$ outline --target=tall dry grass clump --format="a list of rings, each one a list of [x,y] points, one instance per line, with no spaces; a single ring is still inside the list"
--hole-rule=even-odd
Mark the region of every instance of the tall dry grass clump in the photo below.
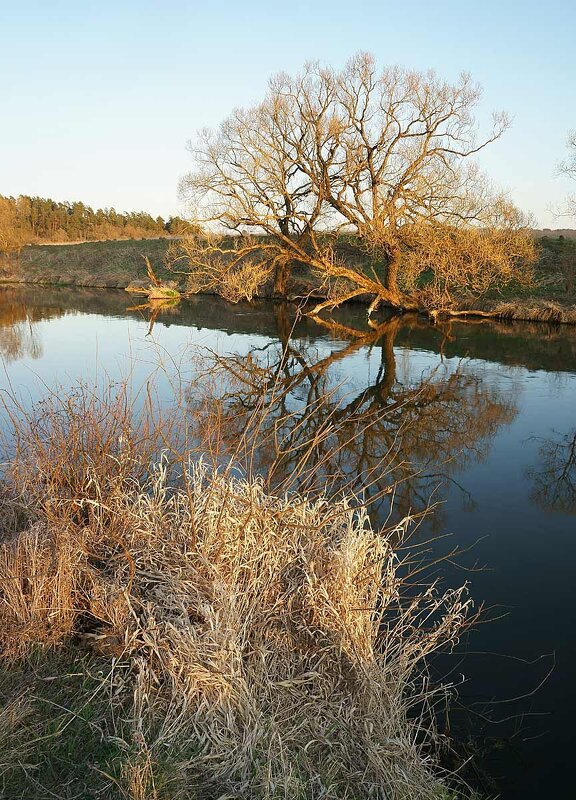
[[[463,589],[444,591],[435,586],[407,590],[407,562],[398,555],[411,519],[384,530],[374,530],[364,509],[354,507],[353,499],[271,495],[263,480],[194,460],[190,452],[175,465],[169,452],[154,461],[160,439],[157,425],[144,432],[141,424],[130,420],[124,399],[99,401],[82,391],[74,403],[53,396],[38,414],[14,415],[17,447],[4,472],[0,558],[0,644],[4,658],[14,664],[40,648],[87,647],[124,676],[109,689],[109,719],[104,733],[123,753],[120,772],[101,768],[98,775],[110,777],[110,797],[143,798],[374,798],[448,798],[434,755],[433,694],[426,673],[426,659],[437,650],[454,645],[464,628],[470,604]]]

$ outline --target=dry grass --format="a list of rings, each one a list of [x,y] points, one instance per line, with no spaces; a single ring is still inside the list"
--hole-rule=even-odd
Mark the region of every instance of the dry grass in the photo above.
[[[170,287],[160,286],[154,286],[156,287],[151,287],[147,293],[150,300],[178,299],[181,296],[178,290]]]
[[[562,304],[556,301],[536,298],[523,298],[515,300],[485,301],[484,303],[475,301],[460,304],[460,310],[447,312],[447,316],[483,316],[496,319],[569,324],[576,324],[576,305]]]
[[[35,413],[12,412],[17,432],[11,461],[5,466],[0,555],[0,643],[5,661],[20,663],[38,648],[88,647],[125,676],[110,692],[107,731],[124,755],[121,771],[99,770],[110,778],[110,795],[134,800],[196,798],[380,798],[388,800],[448,797],[434,755],[433,693],[427,679],[426,658],[438,649],[454,645],[465,626],[470,604],[464,589],[441,591],[438,586],[410,587],[399,548],[411,524],[409,517],[388,530],[373,530],[365,510],[353,507],[353,499],[271,495],[262,480],[192,460],[190,452],[173,449],[174,438],[148,407],[141,421],[134,421],[125,391],[101,398],[83,388],[71,400],[53,395]],[[5,734],[22,709],[17,704],[0,717],[0,762],[21,769],[4,745]]]
[[[550,300],[517,301],[511,301],[498,303],[494,310],[496,316],[502,319],[534,321],[556,323],[576,323],[576,305],[567,306]]]

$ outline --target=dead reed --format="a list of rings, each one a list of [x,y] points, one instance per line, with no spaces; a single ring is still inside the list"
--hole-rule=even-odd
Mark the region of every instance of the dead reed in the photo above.
[[[495,301],[491,300],[483,303],[478,301],[470,301],[461,303],[459,310],[451,310],[446,316],[458,317],[475,316],[506,320],[531,321],[558,324],[576,324],[576,306],[557,302],[553,300],[534,298],[516,299]]]
[[[90,652],[123,677],[112,685],[102,678],[101,692],[107,697],[106,724],[100,723],[102,739],[120,749],[120,769],[103,762],[86,766],[108,782],[106,797],[175,800],[187,798],[380,798],[388,800],[450,797],[434,757],[434,707],[437,697],[428,680],[425,662],[432,653],[455,644],[466,626],[471,604],[464,588],[445,591],[435,584],[407,592],[406,565],[398,549],[413,522],[409,516],[386,530],[374,530],[362,505],[355,507],[353,498],[329,499],[321,495],[275,494],[243,465],[233,464],[219,468],[176,446],[173,423],[165,421],[148,405],[136,419],[128,392],[121,388],[101,396],[82,386],[71,398],[53,394],[33,412],[10,411],[15,432],[10,460],[5,464],[0,502],[0,644],[5,665],[25,662],[34,653],[70,647]],[[17,697],[0,715],[0,764],[7,782],[23,769],[21,759],[9,755],[21,746],[14,723],[27,709]],[[28,796],[39,796],[32,767]]]

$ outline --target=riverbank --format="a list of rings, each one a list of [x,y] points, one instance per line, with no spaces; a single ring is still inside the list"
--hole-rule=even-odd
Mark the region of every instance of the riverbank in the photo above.
[[[65,286],[78,286],[96,288],[126,288],[133,281],[147,281],[147,268],[144,257],[148,257],[159,279],[168,279],[173,276],[165,269],[164,260],[171,240],[166,238],[155,239],[103,241],[74,244],[53,244],[29,245],[23,248],[17,263],[14,259],[0,267],[0,278],[3,282]]]
[[[145,285],[149,283],[145,258],[149,259],[155,274],[162,282],[176,279],[177,289],[186,290],[186,275],[177,275],[166,269],[165,260],[171,239],[155,239],[114,241],[59,245],[30,245],[23,249],[18,262],[5,263],[0,270],[0,282],[9,283],[37,284],[51,286],[74,286],[94,288],[123,289],[131,285]],[[541,255],[536,270],[536,284],[529,289],[511,289],[477,300],[462,298],[456,307],[459,316],[493,317],[497,319],[576,324],[576,292],[572,278],[576,271],[576,248],[572,241],[548,236],[540,240]],[[299,274],[289,297],[296,300],[311,295],[318,301],[324,298],[308,275]],[[434,317],[443,317],[439,311]]]
[[[440,312],[431,314],[433,320],[446,319],[472,319],[485,318],[506,321],[514,321],[537,322],[557,324],[576,324],[576,302],[570,300],[566,301],[547,299],[546,297],[520,296],[507,299],[499,297],[486,298],[480,302],[476,301],[462,301],[457,308],[444,315]]]

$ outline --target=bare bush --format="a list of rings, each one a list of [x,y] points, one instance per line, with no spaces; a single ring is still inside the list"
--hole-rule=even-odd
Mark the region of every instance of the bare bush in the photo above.
[[[433,309],[454,308],[454,293],[478,299],[494,288],[514,282],[518,286],[530,286],[534,279],[533,269],[536,253],[533,241],[527,236],[518,236],[518,227],[524,223],[515,207],[503,200],[499,204],[482,215],[484,225],[467,227],[460,229],[444,225],[426,224],[413,225],[408,233],[409,243],[404,259],[404,280],[406,288],[423,298],[422,306]],[[422,276],[429,277],[422,286]]]
[[[236,237],[231,241],[227,241],[225,237],[207,234],[194,234],[186,237],[171,246],[169,257],[172,261],[172,266],[183,258],[187,264],[195,264],[194,270],[187,274],[187,290],[192,293],[213,293],[221,295],[231,302],[250,300],[260,294],[273,273],[273,268],[267,248],[263,243],[257,243]]]

